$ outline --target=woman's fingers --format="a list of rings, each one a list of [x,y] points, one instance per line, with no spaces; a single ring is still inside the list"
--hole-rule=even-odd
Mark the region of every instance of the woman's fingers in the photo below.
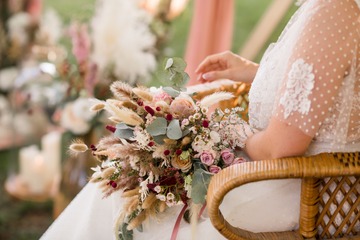
[[[197,73],[209,71],[209,69],[214,68],[224,68],[226,64],[223,63],[226,62],[226,57],[224,53],[220,53],[220,54],[211,55],[205,58],[199,65],[195,71]]]
[[[230,71],[227,69],[225,70],[215,71],[211,71],[201,74],[200,73],[200,78],[198,78],[200,81],[205,82],[210,82],[221,79],[230,79],[231,77]]]

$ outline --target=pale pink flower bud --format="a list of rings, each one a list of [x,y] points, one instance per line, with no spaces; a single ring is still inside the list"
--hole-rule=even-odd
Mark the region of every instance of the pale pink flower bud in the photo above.
[[[221,172],[221,168],[220,167],[215,165],[211,165],[209,168],[209,170],[210,172],[215,174],[219,172],[220,170]]]
[[[235,158],[235,156],[233,152],[229,149],[225,149],[221,151],[221,156],[226,166],[227,165],[231,165],[233,162]]]
[[[231,165],[242,163],[246,162],[248,161],[244,158],[242,157],[239,157],[235,158]]]

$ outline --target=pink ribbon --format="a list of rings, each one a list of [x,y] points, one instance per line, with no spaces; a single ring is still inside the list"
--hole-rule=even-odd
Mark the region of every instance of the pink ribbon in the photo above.
[[[206,207],[206,202],[205,202],[200,211],[198,217],[199,220],[204,211]]]
[[[183,217],[188,205],[186,204],[185,204],[178,216],[175,224],[173,230],[171,237],[171,239],[169,240],[175,240],[177,239],[177,235],[179,230],[181,220]]]
[[[179,230],[181,220],[183,217],[188,205],[186,204],[185,204],[178,216],[172,232],[171,239],[169,240],[175,240],[177,239],[177,235]],[[206,207],[206,203],[205,202],[201,209],[199,213],[198,218],[200,218],[204,211]]]

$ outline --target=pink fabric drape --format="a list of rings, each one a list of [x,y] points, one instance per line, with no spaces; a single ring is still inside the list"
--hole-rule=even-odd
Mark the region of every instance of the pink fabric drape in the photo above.
[[[42,0],[30,0],[28,4],[27,11],[34,19],[34,20],[39,21],[41,16],[42,8]]]
[[[190,80],[187,85],[193,85],[198,83],[196,80],[195,70],[200,62],[208,55],[231,49],[233,28],[234,8],[234,0],[195,0],[194,10],[192,22],[185,55],[185,59],[188,65],[187,66],[186,71],[190,76]]]

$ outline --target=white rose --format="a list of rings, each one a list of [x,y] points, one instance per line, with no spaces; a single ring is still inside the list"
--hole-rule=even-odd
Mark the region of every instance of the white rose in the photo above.
[[[79,114],[75,114],[74,108],[73,107],[73,103],[69,103],[67,104],[66,104],[61,115],[61,119],[60,122],[61,126],[69,130],[75,134],[79,135],[84,134],[89,131],[90,127],[90,124],[85,120],[84,119],[77,116]]]

